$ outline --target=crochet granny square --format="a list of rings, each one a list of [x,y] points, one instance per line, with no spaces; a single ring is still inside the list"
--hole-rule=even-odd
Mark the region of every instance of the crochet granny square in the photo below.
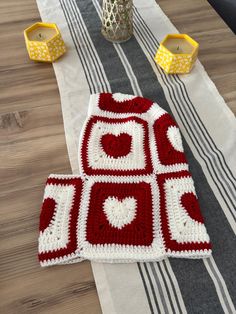
[[[78,155],[80,175],[50,175],[46,184],[40,219],[39,252],[39,259],[42,266],[58,264],[72,263],[86,259],[103,262],[159,261],[167,257],[199,258],[208,257],[211,253],[211,246],[201,213],[192,177],[189,171],[183,147],[179,129],[172,117],[155,103],[145,98],[130,95],[103,93],[90,96],[88,117],[84,124],[79,141],[79,150]]]
[[[148,129],[148,125],[146,121],[137,117],[133,117],[117,119],[92,116],[86,123],[80,150],[80,158],[81,172],[88,175],[138,175],[147,174],[152,172],[152,165],[150,155]]]
[[[54,175],[50,175],[47,181],[44,194],[44,198],[41,211],[39,228],[40,232],[39,237],[39,259],[42,266],[44,265],[58,264],[63,263],[78,257],[76,254],[77,250],[77,228],[83,181],[79,178],[72,176]]]

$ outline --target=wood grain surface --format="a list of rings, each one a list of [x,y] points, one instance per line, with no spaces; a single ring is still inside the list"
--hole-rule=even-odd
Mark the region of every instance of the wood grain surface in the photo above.
[[[199,58],[209,75],[230,108],[236,115],[236,36],[209,4],[206,0],[181,0],[177,1],[165,0],[157,0],[157,2],[165,13],[176,27],[180,33],[186,33],[193,37],[200,45]]]
[[[23,31],[26,27],[40,19],[35,0],[0,0],[0,39],[1,43],[0,58],[0,199],[1,208],[0,229],[1,238],[0,245],[0,293],[1,297],[0,312],[4,314],[43,313],[67,313],[96,314],[101,312],[90,264],[89,262],[43,269],[38,266],[37,255],[38,220],[45,180],[49,173],[71,173],[66,146],[57,84],[51,64],[32,63],[28,58],[23,37]],[[181,0],[177,2],[160,0],[159,3],[165,12],[180,31],[188,33],[199,41],[201,49],[200,58],[209,74],[232,110],[236,113],[236,40],[233,34],[212,9],[205,0]]]

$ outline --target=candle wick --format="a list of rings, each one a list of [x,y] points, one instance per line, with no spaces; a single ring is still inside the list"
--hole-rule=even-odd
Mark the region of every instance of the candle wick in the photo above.
[[[179,46],[178,45],[177,50],[179,50]]]

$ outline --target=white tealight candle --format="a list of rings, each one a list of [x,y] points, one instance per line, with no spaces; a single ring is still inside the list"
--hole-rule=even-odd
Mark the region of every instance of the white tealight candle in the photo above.
[[[54,36],[56,35],[56,30],[54,28],[44,27],[39,27],[33,30],[28,34],[29,40],[34,41],[46,41],[50,39]]]
[[[170,51],[175,54],[190,54],[193,52],[194,48],[188,41],[183,38],[168,38],[165,42],[165,47]]]

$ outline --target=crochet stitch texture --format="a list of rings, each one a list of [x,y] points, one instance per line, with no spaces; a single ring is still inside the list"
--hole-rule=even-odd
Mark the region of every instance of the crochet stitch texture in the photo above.
[[[211,245],[200,210],[193,182],[184,153],[180,132],[178,127],[172,117],[157,104],[145,98],[117,93],[101,93],[90,96],[88,117],[84,124],[80,137],[78,154],[80,170],[80,175],[50,175],[46,184],[43,203],[40,216],[39,253],[40,265],[45,266],[78,262],[86,259],[104,262],[115,262],[158,261],[168,257],[199,258],[208,257],[211,253]]]

